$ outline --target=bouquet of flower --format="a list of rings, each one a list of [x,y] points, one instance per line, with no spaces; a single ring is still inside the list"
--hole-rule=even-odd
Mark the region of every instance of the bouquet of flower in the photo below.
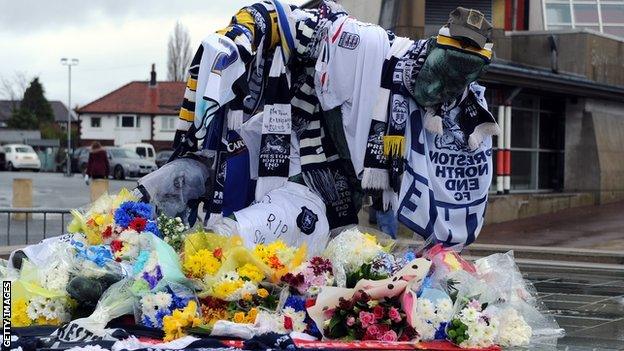
[[[279,281],[281,277],[301,264],[305,258],[306,253],[306,249],[305,245],[298,248],[287,246],[282,240],[277,240],[268,244],[259,244],[254,247],[252,251],[253,256],[255,257],[273,270],[273,275],[271,278],[275,281]]]
[[[201,325],[202,321],[198,313],[198,307],[196,301],[190,300],[184,309],[174,309],[171,315],[164,316],[162,321],[165,334],[164,341],[170,341],[182,337],[186,335],[185,330],[193,327],[197,327]]]
[[[415,319],[412,325],[418,332],[421,340],[446,339],[445,329],[453,314],[453,304],[449,297],[432,300],[423,297],[417,299],[414,315]]]
[[[289,285],[292,291],[307,296],[316,296],[323,286],[330,286],[334,284],[333,268],[331,262],[327,259],[316,256],[305,262],[292,272],[289,272],[282,276],[281,281]]]
[[[113,240],[116,234],[115,229],[114,213],[119,206],[124,202],[137,200],[129,191],[123,189],[114,197],[107,194],[103,195],[98,199],[84,212],[76,210],[71,211],[73,218],[67,228],[69,233],[79,233],[84,234],[89,245],[108,244]]]
[[[477,300],[473,299],[468,302],[451,320],[447,328],[446,333],[449,341],[463,348],[482,348],[489,347],[495,344],[496,331],[498,326],[496,321],[490,314],[485,311],[486,304],[483,304]]]
[[[243,295],[241,299],[236,301],[227,301],[213,297],[207,297],[200,300],[200,303],[204,328],[210,328],[219,320],[243,324],[253,324],[256,320],[259,310],[272,311],[276,309],[278,300],[278,296],[272,293],[267,288],[259,287],[254,294],[247,293]]]
[[[375,257],[384,252],[384,248],[378,243],[376,237],[372,235],[360,232],[356,227],[344,231],[329,242],[322,256],[329,259],[332,263],[336,280],[338,286],[343,287],[347,286],[347,281],[349,276],[354,274],[365,265],[371,263]],[[367,271],[371,268],[363,268]]]
[[[184,309],[190,302],[195,300],[194,294],[187,288],[178,284],[170,283],[161,291],[146,293],[139,298],[138,303],[135,307],[135,315],[137,322],[149,327],[156,328],[163,328],[163,318],[172,314],[174,309]]]
[[[186,225],[185,225],[180,217],[173,218],[169,217],[164,214],[160,214],[157,218],[157,224],[158,230],[161,234],[165,242],[172,246],[176,252],[181,253],[184,243],[185,235],[184,233],[190,228]]]
[[[47,297],[38,295],[34,295],[30,299],[20,298],[13,300],[11,306],[12,310],[11,319],[11,325],[15,327],[25,327],[33,325],[59,325],[70,320],[71,300],[65,296]]]
[[[372,299],[369,295],[362,291],[358,291],[351,299],[340,298],[338,306],[325,312],[328,318],[323,325],[325,336],[332,339],[359,340],[376,340],[389,342],[400,341],[410,341],[418,337],[416,330],[408,325],[403,311],[397,298],[386,298],[379,300]]]

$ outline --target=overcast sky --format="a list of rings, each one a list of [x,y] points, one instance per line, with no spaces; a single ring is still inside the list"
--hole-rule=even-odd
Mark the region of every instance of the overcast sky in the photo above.
[[[72,105],[85,104],[133,80],[149,80],[150,63],[155,63],[159,80],[166,80],[166,47],[169,35],[177,20],[185,25],[190,33],[193,53],[203,37],[227,24],[234,13],[240,8],[256,1],[250,0],[187,0],[181,1],[159,0],[57,0],[53,1],[31,0],[0,0],[0,77],[11,77],[17,71],[25,72],[29,77],[39,76],[49,100],[60,100],[67,103],[67,67],[60,65],[61,57],[74,57],[79,59],[79,65],[72,69]],[[304,0],[290,0],[294,4],[301,4]]]

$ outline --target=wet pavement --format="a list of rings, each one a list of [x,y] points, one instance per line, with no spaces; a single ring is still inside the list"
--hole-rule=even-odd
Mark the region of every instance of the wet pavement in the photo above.
[[[609,269],[579,266],[574,264],[564,263],[560,266],[547,266],[538,263],[534,264],[521,264],[520,267],[526,279],[533,282],[541,300],[566,332],[566,336],[558,341],[557,350],[624,350],[624,267],[617,269]]]
[[[567,209],[554,213],[506,222],[487,225],[487,217],[486,224],[475,243],[483,244],[525,245],[530,246],[553,247],[569,247],[589,249],[617,250],[624,251],[624,201],[597,206],[590,206]]]

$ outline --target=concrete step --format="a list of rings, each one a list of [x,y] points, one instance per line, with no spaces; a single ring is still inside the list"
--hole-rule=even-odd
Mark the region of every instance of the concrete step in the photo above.
[[[23,248],[26,245],[14,245],[10,246],[0,246],[0,258],[3,259],[8,259],[10,255],[10,253],[16,250]]]

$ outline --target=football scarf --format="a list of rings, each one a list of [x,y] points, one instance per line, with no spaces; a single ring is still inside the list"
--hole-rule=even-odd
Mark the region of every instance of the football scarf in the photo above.
[[[258,171],[258,180],[256,186],[255,197],[258,202],[266,193],[283,185],[287,180],[289,174],[290,152],[290,142],[292,128],[291,121],[291,108],[289,96],[290,84],[281,52],[278,47],[274,53],[266,86],[263,115],[262,132]]]
[[[398,183],[397,176],[401,167],[401,160],[404,153],[404,139],[406,123],[409,112],[409,105],[403,89],[403,78],[405,67],[417,67],[418,57],[411,59],[425,50],[424,45],[414,45],[414,42],[406,38],[396,37],[384,62],[382,72],[381,81],[376,102],[372,116],[364,161],[364,170],[362,180],[363,189],[384,190],[391,188],[391,179],[394,179],[392,183]],[[393,177],[389,176],[389,166],[396,170]],[[408,52],[417,54],[407,55]]]
[[[467,94],[459,103],[449,104],[440,109],[443,126],[443,135],[430,132],[424,127],[424,110],[411,101],[414,107],[410,120],[409,147],[399,198],[400,203],[397,214],[399,221],[418,234],[426,238],[434,236],[435,240],[447,246],[467,246],[476,239],[483,225],[489,189],[492,177],[492,159],[491,138],[487,134],[474,148],[470,145],[469,138],[489,117],[484,95],[484,88],[474,83],[469,86]]]

